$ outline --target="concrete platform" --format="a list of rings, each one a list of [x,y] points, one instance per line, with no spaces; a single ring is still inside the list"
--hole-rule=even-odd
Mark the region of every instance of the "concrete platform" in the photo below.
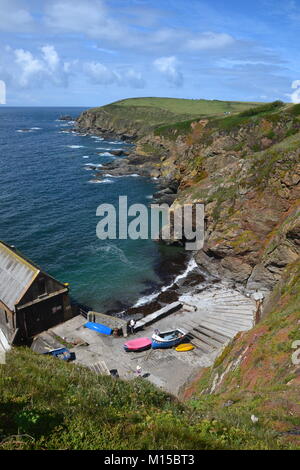
[[[201,368],[210,366],[226,345],[240,331],[249,329],[253,326],[255,311],[255,301],[237,291],[221,286],[217,286],[197,294],[182,295],[179,300],[183,305],[181,309],[163,318],[159,319],[128,338],[101,335],[83,327],[86,320],[81,315],[51,329],[51,333],[62,338],[69,343],[84,343],[71,349],[76,355],[76,363],[88,367],[96,373],[105,373],[116,368],[121,379],[129,380],[137,377],[136,368],[140,366],[147,380],[177,397],[184,386]],[[174,349],[161,350],[157,349],[136,353],[132,352],[126,353],[123,347],[124,343],[129,339],[141,337],[151,338],[154,329],[164,330],[173,329],[180,327],[189,332],[189,339],[195,346],[194,350],[186,352],[178,352]]]

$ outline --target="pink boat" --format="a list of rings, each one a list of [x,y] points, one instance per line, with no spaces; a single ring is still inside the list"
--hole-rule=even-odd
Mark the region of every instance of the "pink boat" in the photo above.
[[[127,341],[124,345],[124,347],[125,351],[129,352],[130,351],[142,351],[150,348],[152,344],[152,343],[151,339],[144,337],[140,338],[137,338],[133,340]]]

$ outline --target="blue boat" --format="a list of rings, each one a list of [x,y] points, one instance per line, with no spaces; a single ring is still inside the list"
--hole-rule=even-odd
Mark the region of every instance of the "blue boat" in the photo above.
[[[112,333],[112,329],[105,325],[94,322],[88,322],[84,324],[84,327],[105,335],[111,335]]]
[[[182,329],[176,328],[178,329],[163,332],[159,332],[159,330],[155,330],[154,334],[152,336],[152,347],[153,349],[164,348],[170,348],[176,346],[182,342],[188,333]]]
[[[69,349],[65,348],[59,348],[48,351],[42,354],[53,356],[62,360],[67,361],[75,360],[75,354],[74,352],[70,352]]]

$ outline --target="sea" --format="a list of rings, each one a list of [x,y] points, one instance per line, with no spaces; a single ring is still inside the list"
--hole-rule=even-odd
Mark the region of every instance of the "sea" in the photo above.
[[[135,203],[149,204],[153,195],[158,189],[156,180],[135,175],[120,177],[107,176],[96,184],[89,163],[100,166],[116,158],[109,151],[122,149],[131,150],[132,144],[116,140],[105,140],[99,136],[85,135],[70,131],[74,126],[74,122],[60,121],[60,116],[69,115],[76,119],[85,108],[49,107],[0,107],[0,239],[14,246],[36,264],[60,281],[69,283],[71,296],[74,301],[101,312],[117,312],[134,305],[141,305],[190,269],[185,265],[186,257],[179,248],[163,246],[152,240],[98,240],[95,229],[100,219],[95,213],[99,204],[108,203],[118,207],[119,196],[127,196],[129,205]]]

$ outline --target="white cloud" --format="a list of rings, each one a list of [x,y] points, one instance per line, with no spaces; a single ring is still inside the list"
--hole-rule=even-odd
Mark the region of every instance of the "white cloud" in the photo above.
[[[204,32],[192,39],[187,40],[186,44],[186,48],[194,51],[203,50],[216,49],[223,48],[234,43],[233,37],[225,33]]]
[[[292,82],[292,89],[296,89],[296,88],[300,87],[300,80],[296,80]]]
[[[94,38],[113,40],[122,38],[122,25],[109,16],[108,10],[102,0],[56,0],[46,5],[46,14],[45,19],[46,25],[52,29],[66,33],[70,32],[81,33]]]
[[[33,18],[22,2],[22,3],[16,0],[0,0],[0,9],[1,13],[0,18],[0,31],[11,32],[28,32],[33,28],[34,22]]]
[[[175,45],[180,50],[190,52],[223,48],[235,42],[234,38],[227,33],[204,32],[196,34],[184,29],[165,27],[149,29],[147,18],[130,14],[130,9],[124,10],[124,15],[120,21],[120,9],[113,8],[108,1],[100,0],[54,0],[46,4],[44,20],[45,24],[50,30],[65,34],[70,33],[77,33],[98,40],[98,50],[111,50],[105,45],[130,49],[136,49],[159,54],[172,54]]]
[[[177,87],[183,86],[183,76],[179,68],[179,62],[175,56],[171,56],[169,57],[163,57],[156,59],[153,63],[156,69],[163,74],[170,83]]]
[[[41,74],[44,70],[44,66],[43,62],[38,59],[34,58],[31,52],[20,49],[14,50],[15,62],[18,66],[19,72],[17,79],[22,87],[27,87],[30,83],[33,78]]]
[[[140,89],[145,87],[145,81],[143,78],[141,73],[140,72],[136,72],[134,69],[130,69],[127,71],[126,72],[124,77],[126,82],[133,88],[138,88]]]
[[[45,82],[51,82],[57,86],[67,86],[68,78],[72,71],[72,62],[62,62],[53,45],[45,45],[40,48],[39,53],[35,55],[30,51],[22,49],[14,49],[8,46],[5,47],[0,59],[0,74],[9,84],[19,88],[32,88],[36,86],[41,86]]]
[[[296,104],[300,103],[300,80],[296,80],[292,82],[292,86],[291,86],[295,91],[289,95],[291,99],[292,103]]]
[[[124,71],[119,71],[113,70],[109,68],[103,64],[98,62],[88,62],[83,65],[83,69],[86,74],[94,84],[105,85],[110,85],[115,84],[121,86],[129,86],[133,88],[142,88],[145,86],[145,82],[140,72],[136,72],[133,68],[128,69]]]
[[[107,85],[115,83],[118,83],[120,78],[119,75],[109,69],[104,65],[98,62],[88,62],[84,64],[84,70],[85,72],[91,80],[93,82],[96,84]]]

